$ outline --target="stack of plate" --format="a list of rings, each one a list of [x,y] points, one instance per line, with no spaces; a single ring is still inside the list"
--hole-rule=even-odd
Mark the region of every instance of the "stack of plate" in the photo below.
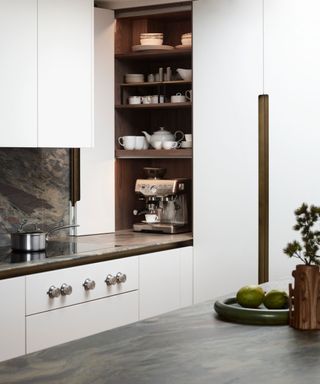
[[[177,45],[176,48],[190,48],[192,45],[192,33],[184,33],[186,34],[182,34],[181,39],[181,45]]]
[[[128,83],[140,83],[144,82],[144,75],[142,74],[126,74],[125,77],[125,82]]]
[[[140,36],[140,44],[143,45],[162,45],[163,43],[163,33],[141,33]]]

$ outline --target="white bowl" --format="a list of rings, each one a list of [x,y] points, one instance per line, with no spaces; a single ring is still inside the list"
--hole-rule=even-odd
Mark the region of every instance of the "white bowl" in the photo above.
[[[144,82],[144,74],[126,74],[125,77],[125,82],[128,83],[137,83]]]
[[[192,148],[192,141],[182,141],[181,144],[181,148]]]
[[[191,81],[192,79],[192,69],[186,69],[178,68],[177,71],[181,78],[186,81]]]
[[[182,38],[181,40],[181,44],[187,46],[191,46],[192,44],[192,39],[190,38]]]
[[[163,43],[163,39],[157,38],[140,38],[140,44],[143,45],[162,45]]]

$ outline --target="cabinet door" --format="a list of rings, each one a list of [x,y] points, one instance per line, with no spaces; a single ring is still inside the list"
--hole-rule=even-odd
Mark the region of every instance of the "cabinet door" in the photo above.
[[[267,0],[265,5],[265,92],[269,94],[270,156],[270,244],[269,248],[270,278],[272,280],[291,275],[292,270],[297,262],[296,259],[290,260],[282,251],[288,242],[294,239],[299,239],[298,233],[291,229],[295,222],[294,211],[303,202],[320,205],[320,181],[318,177],[320,160],[319,142],[320,122],[319,106],[320,58],[318,47],[320,39],[320,3],[316,0]]]
[[[0,323],[0,340],[1,344],[0,353],[0,361],[6,360],[12,358],[25,354],[25,278],[23,277],[0,280],[0,306],[1,310]]]
[[[0,120],[0,147],[35,147],[37,144],[37,0],[1,0],[0,5],[1,9],[0,14],[0,50],[1,54],[0,67],[0,103],[1,107]]]
[[[95,100],[94,105],[95,127],[95,144],[94,148],[86,148],[81,150],[81,199],[77,204],[77,222],[80,226],[77,230],[77,235],[84,235],[101,233],[114,232],[115,220],[114,173],[114,64],[114,12],[110,10],[95,8],[95,21],[94,25],[95,35],[94,43],[95,49],[95,58],[94,62],[95,72]]]
[[[257,283],[258,277],[258,95],[262,93],[262,57],[262,0],[203,0],[194,3],[193,20],[193,58],[194,111],[194,284],[195,303],[234,291],[244,284]]]
[[[93,70],[92,66],[93,50],[93,0],[38,0],[38,115],[39,132],[38,147],[89,147],[93,145],[92,112],[93,93],[92,88]]]
[[[149,254],[141,255],[139,263],[139,277],[140,283],[139,287],[140,303],[140,319],[151,317],[186,306],[191,305],[193,301],[192,292],[192,269],[193,251],[192,247],[186,247],[177,249]]]
[[[26,317],[26,333],[27,353],[33,352],[56,345],[91,335],[134,322],[138,320],[138,294],[135,290],[134,292],[127,293],[72,306],[30,316]]]

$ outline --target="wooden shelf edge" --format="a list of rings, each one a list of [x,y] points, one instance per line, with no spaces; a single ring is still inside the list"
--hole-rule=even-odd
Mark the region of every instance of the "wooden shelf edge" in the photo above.
[[[169,85],[184,85],[192,84],[192,81],[178,80],[176,80],[174,81],[153,82],[149,82],[131,83],[121,83],[120,86],[122,87],[126,87],[145,86],[150,86]]]
[[[175,158],[179,159],[184,158],[191,159],[193,153],[192,148],[188,149],[161,150],[147,149],[149,150],[130,150],[116,149],[115,154],[116,159],[135,159],[148,158],[153,159],[166,158],[175,159]]]
[[[174,109],[187,108],[191,108],[193,103],[189,102],[185,102],[183,103],[170,103],[150,104],[135,104],[115,105],[116,110],[117,109]]]
[[[162,57],[164,58],[172,56],[172,57],[181,56],[181,57],[188,56],[192,54],[192,49],[188,48],[184,49],[176,49],[176,48],[172,50],[167,50],[163,51],[159,50],[149,50],[137,52],[135,52],[119,53],[115,54],[115,59],[122,60],[127,59],[131,59],[152,58],[156,58],[158,59]]]

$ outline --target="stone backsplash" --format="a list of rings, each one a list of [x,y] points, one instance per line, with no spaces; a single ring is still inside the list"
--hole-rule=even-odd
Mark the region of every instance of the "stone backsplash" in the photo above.
[[[39,149],[27,148],[0,148],[0,245],[6,245],[9,240],[8,233],[17,229],[20,223],[25,219],[27,220],[29,225],[36,224],[42,229],[45,230],[56,225],[61,221],[69,225],[70,170],[70,162],[69,149],[51,149],[43,148]]]

